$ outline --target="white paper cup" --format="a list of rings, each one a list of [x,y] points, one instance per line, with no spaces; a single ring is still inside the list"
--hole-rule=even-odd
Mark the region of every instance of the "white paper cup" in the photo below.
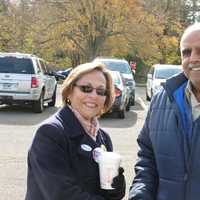
[[[118,175],[118,171],[121,161],[121,157],[118,153],[112,152],[102,152],[99,158],[99,168],[100,180],[100,184],[102,189],[106,189],[110,190],[111,189],[115,189],[111,186],[113,178]]]

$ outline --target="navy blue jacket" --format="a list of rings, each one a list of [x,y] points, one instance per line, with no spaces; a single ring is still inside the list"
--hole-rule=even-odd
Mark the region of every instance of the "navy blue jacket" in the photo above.
[[[98,165],[94,160],[92,154],[92,150],[104,143],[108,151],[112,151],[112,145],[110,137],[101,129],[99,130],[96,143],[88,134],[87,135],[77,119],[69,108],[65,106],[41,125],[37,131],[28,154],[28,168],[27,187],[26,200],[101,200],[105,200],[100,194],[100,189]]]
[[[138,138],[139,149],[137,162],[135,166],[135,171],[136,175],[130,188],[129,197],[130,200],[200,200],[200,117],[193,122],[192,117],[191,107],[185,95],[185,88],[188,81],[182,72],[181,74],[166,81],[164,87],[152,100],[146,119],[145,123]]]

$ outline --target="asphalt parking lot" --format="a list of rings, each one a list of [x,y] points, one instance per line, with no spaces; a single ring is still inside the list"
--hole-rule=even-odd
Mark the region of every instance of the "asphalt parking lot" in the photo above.
[[[30,145],[35,131],[41,121],[42,121],[54,113],[61,105],[61,101],[58,99],[56,107],[52,108],[46,108],[42,114],[36,114],[30,111],[30,109],[16,106],[11,107],[1,106],[0,109],[0,169],[0,200],[20,200],[24,199],[26,188],[26,179],[27,167],[26,162],[28,149]],[[100,119],[100,124],[111,136],[114,146],[114,150],[118,152],[122,155],[123,159],[122,165],[125,169],[125,174],[127,182],[127,192],[134,175],[133,166],[136,159],[137,148],[136,139],[140,129],[141,129],[146,113],[146,103],[143,96],[144,90],[142,87],[137,90],[137,100],[136,105],[132,107],[130,112],[126,113],[126,119],[119,119],[108,115]]]

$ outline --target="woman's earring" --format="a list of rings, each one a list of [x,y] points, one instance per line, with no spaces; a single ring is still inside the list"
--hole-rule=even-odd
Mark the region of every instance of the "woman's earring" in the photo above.
[[[66,100],[66,104],[71,105],[71,101],[67,98]]]

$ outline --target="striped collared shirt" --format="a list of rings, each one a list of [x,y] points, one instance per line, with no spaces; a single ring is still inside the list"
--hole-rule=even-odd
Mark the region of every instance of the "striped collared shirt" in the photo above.
[[[192,109],[192,113],[193,121],[195,121],[200,115],[200,102],[198,102],[192,90],[191,82],[189,81],[188,81],[185,91],[186,96],[191,105]]]

